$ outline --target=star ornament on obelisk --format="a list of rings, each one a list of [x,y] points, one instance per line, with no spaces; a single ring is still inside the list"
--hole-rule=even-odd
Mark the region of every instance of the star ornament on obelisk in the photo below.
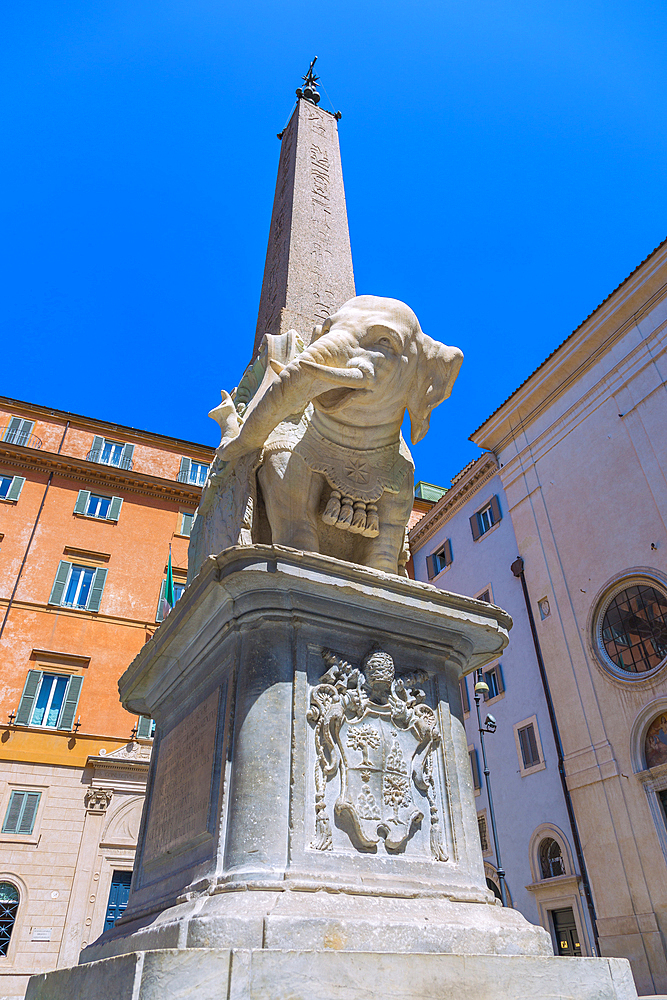
[[[307,346],[314,328],[355,295],[354,278],[337,125],[340,116],[319,107],[318,78],[314,72],[315,56],[303,80],[304,86],[297,89],[297,105],[285,129],[280,133],[281,149],[253,354],[257,356],[262,339],[267,334],[279,335],[295,328]]]

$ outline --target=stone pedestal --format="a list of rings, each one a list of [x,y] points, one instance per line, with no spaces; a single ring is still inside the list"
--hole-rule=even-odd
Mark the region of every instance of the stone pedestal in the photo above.
[[[579,1000],[634,1000],[636,996],[628,963],[618,959],[554,959],[549,936],[513,910],[500,907],[486,887],[459,691],[460,676],[497,657],[508,641],[509,617],[499,609],[422,584],[314,554],[270,546],[248,546],[209,559],[175,609],[120,680],[121,698],[129,709],[157,719],[156,737],[129,905],[116,927],[82,952],[79,967],[31,979],[27,1000],[146,1000],[159,997],[288,999],[460,997],[575,997]]]

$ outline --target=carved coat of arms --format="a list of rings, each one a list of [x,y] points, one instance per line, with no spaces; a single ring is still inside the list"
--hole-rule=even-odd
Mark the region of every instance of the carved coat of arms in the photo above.
[[[447,861],[437,805],[434,775],[434,752],[441,739],[434,710],[424,703],[426,695],[420,687],[428,678],[423,671],[396,677],[392,656],[381,650],[375,650],[366,657],[361,668],[356,668],[327,649],[321,655],[329,668],[311,692],[308,720],[314,727],[316,756],[315,771],[316,837],[312,847],[330,851],[333,847],[331,824],[326,801],[327,782],[338,779],[339,787],[334,809],[339,823],[358,849],[372,849],[382,840],[389,853],[402,851],[424,819],[424,811],[429,812],[431,854],[434,860]]]

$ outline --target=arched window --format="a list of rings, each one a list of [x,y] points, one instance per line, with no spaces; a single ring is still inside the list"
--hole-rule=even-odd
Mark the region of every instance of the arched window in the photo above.
[[[547,879],[566,874],[562,851],[560,844],[555,839],[547,837],[541,843],[539,849],[539,856],[542,878]]]
[[[646,763],[646,767],[651,768],[667,762],[667,712],[662,712],[654,719],[648,728],[644,743],[644,754]]]
[[[20,899],[18,891],[15,886],[8,882],[0,882],[0,956],[6,956],[10,941],[15,921]]]

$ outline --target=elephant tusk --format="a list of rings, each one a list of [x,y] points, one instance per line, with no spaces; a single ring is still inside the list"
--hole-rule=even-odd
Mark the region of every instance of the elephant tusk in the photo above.
[[[368,374],[356,367],[343,369],[330,367],[313,362],[304,358],[300,358],[297,363],[299,367],[303,367],[316,372],[327,380],[339,385],[354,382],[360,382],[365,380]]]

